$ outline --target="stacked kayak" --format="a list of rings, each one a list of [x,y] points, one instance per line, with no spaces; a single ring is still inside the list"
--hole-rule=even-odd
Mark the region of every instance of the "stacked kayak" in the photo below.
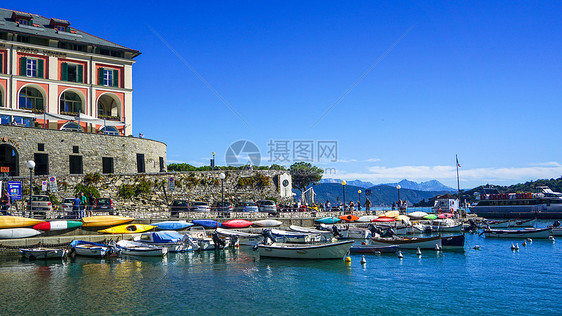
[[[198,220],[192,220],[192,223],[195,225],[204,226],[202,227],[209,228],[215,228],[220,227],[223,225],[219,222],[214,220],[208,219],[200,219]]]
[[[41,232],[35,229],[29,228],[10,228],[8,229],[1,229],[0,232],[0,239],[10,239],[25,238],[34,237],[40,234]]]
[[[90,217],[86,217],[82,218],[83,227],[103,227],[120,225],[134,221],[134,218],[125,217],[119,216],[94,216]]]
[[[45,231],[54,231],[65,230],[79,227],[83,225],[83,223],[79,221],[52,221],[50,222],[44,222],[33,226],[33,229]]]
[[[232,228],[245,228],[251,226],[253,223],[250,221],[239,219],[233,219],[235,220],[230,220],[223,223],[222,224],[223,227]]]
[[[316,222],[322,223],[325,224],[333,224],[338,222],[342,220],[341,219],[336,217],[324,217],[326,218],[321,218],[316,220]]]
[[[193,223],[189,223],[185,221],[164,221],[162,222],[154,223],[150,224],[154,226],[159,230],[181,230],[190,227],[194,225]]]
[[[29,218],[14,216],[0,216],[0,229],[7,228],[16,228],[32,226],[45,222],[42,220],[40,220]]]
[[[121,225],[98,231],[99,233],[120,234],[139,233],[147,231],[155,228],[157,227],[152,225],[136,224],[124,224],[126,225]]]

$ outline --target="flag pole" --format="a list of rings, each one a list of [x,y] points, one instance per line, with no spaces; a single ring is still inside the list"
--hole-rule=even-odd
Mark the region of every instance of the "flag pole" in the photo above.
[[[456,163],[457,181],[458,194],[459,204],[459,209],[460,207],[461,200],[460,189],[460,183],[459,172],[459,168],[458,155],[456,155]]]

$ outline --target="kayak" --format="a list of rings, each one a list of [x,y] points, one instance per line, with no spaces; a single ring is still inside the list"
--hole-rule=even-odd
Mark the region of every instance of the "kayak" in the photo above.
[[[339,216],[339,217],[341,220],[351,222],[356,221],[360,218],[359,217],[352,215],[342,215],[344,216]]]
[[[423,217],[429,215],[426,212],[418,211],[410,213],[409,212],[408,216],[413,219],[422,219]]]
[[[441,219],[449,218],[454,216],[454,214],[448,213],[442,213],[444,214],[439,214],[437,217]]]
[[[439,218],[434,214],[429,214],[425,216],[423,216],[423,219],[433,220]]]
[[[24,238],[33,237],[39,235],[41,232],[37,230],[30,228],[12,228],[10,229],[1,229],[0,232],[0,239],[9,239]]]
[[[16,228],[29,226],[33,226],[45,222],[42,220],[40,220],[22,217],[14,216],[0,216],[0,229],[3,228]]]
[[[378,216],[374,215],[368,215],[366,216],[362,216],[357,219],[357,222],[362,222],[364,223],[373,221],[373,220],[378,218]]]
[[[400,215],[399,212],[400,211],[389,211],[383,214],[384,217],[394,217],[394,218]]]
[[[119,216],[94,216],[90,217],[86,217],[82,218],[83,227],[95,227],[112,226],[119,225],[127,223],[134,221],[134,218],[125,217]]]
[[[409,216],[404,215],[400,215],[396,217],[396,220],[399,221],[409,221],[410,217],[409,219]]]
[[[233,219],[235,220],[230,220],[223,223],[222,224],[223,227],[232,228],[245,228],[251,226],[253,223],[250,221],[239,219]]]
[[[394,217],[379,217],[376,219],[372,220],[372,222],[392,222],[396,220]]]
[[[342,220],[341,219],[336,217],[324,217],[326,218],[321,218],[316,220],[316,222],[319,222],[325,224],[333,224],[338,222]]]
[[[69,229],[79,227],[83,225],[83,223],[79,221],[53,221],[49,222],[46,222],[39,224],[33,226],[33,229],[45,231],[56,231]]]
[[[276,220],[262,220],[258,221],[254,221],[253,224],[254,226],[263,227],[277,227],[282,225],[283,223],[283,222]]]
[[[206,228],[214,228],[221,227],[222,225],[220,222],[208,219],[201,219],[199,220],[192,220],[192,223],[196,225],[202,226]]]
[[[147,231],[155,228],[157,227],[152,225],[136,224],[124,224],[126,225],[121,225],[97,231],[100,233],[120,234],[131,233],[138,233]]]
[[[190,227],[194,225],[193,223],[189,223],[185,221],[165,221],[161,222],[155,223],[150,224],[154,226],[159,230],[179,230],[184,229]]]

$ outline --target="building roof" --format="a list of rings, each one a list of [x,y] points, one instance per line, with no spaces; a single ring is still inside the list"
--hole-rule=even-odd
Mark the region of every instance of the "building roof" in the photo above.
[[[6,31],[20,34],[31,35],[40,37],[57,39],[62,41],[93,45],[97,47],[101,47],[123,51],[132,52],[135,56],[141,53],[140,52],[109,41],[79,30],[73,27],[70,27],[70,32],[66,32],[58,31],[54,28],[50,26],[51,19],[35,14],[26,13],[13,10],[0,8],[0,31]],[[38,26],[19,25],[19,24],[11,18],[14,12],[21,16],[22,15],[27,14],[32,17],[33,24]],[[70,24],[69,21],[58,19],[52,19],[58,22]]]

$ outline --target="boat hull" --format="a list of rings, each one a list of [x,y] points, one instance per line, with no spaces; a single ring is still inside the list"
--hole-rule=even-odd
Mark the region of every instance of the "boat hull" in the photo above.
[[[316,220],[316,222],[322,223],[325,224],[334,224],[341,221],[341,219],[336,217],[324,217],[326,218],[321,218]]]
[[[83,225],[83,223],[79,221],[49,221],[51,222],[46,222],[39,224],[33,226],[34,229],[46,231],[57,231],[70,229],[79,227]]]
[[[206,228],[213,228],[222,227],[222,225],[220,222],[208,219],[202,219],[200,220],[192,220],[192,223]]]
[[[195,224],[189,223],[185,221],[163,221],[165,222],[152,223],[151,225],[155,226],[159,230],[181,230],[192,226]]]
[[[82,217],[83,227],[103,227],[120,225],[134,221],[134,218],[131,218],[119,216],[93,216],[89,217]]]
[[[74,252],[75,250],[76,255],[91,257],[97,257],[99,258],[104,257],[109,254],[109,247],[97,246],[92,247],[88,247],[81,245],[74,247]]]
[[[550,219],[558,219],[562,218],[562,204],[551,204],[550,206],[546,204],[539,204],[537,205],[525,205],[503,206],[474,206],[470,208],[470,212],[476,214],[481,217],[490,218],[527,218]]]
[[[43,248],[30,248],[26,249],[20,249],[20,252],[22,255],[24,257],[31,260],[42,259],[61,259],[65,257],[67,253],[66,249]]]
[[[386,245],[382,246],[376,245],[355,245],[350,248],[350,252],[353,253],[394,253],[398,251],[399,247],[395,245]]]
[[[250,227],[253,223],[250,221],[238,219],[234,219],[236,220],[230,220],[223,223],[222,222],[222,227],[233,228],[243,228]]]
[[[553,228],[552,231],[552,235],[555,236],[562,236],[562,228]]]
[[[155,228],[156,226],[140,224],[129,224],[127,225],[121,225],[98,231],[99,233],[118,234],[122,234],[139,233],[147,231]]]
[[[463,233],[462,235],[458,235],[452,236],[441,237],[442,243],[442,248],[445,249],[464,249],[465,240],[465,236]]]
[[[435,249],[437,244],[438,247],[442,247],[442,242],[441,237],[437,236],[435,237],[423,238],[419,237],[407,238],[372,238],[370,242],[374,245],[397,245],[401,249],[418,249],[416,248],[425,249]]]
[[[340,242],[312,245],[277,244],[276,243],[269,245],[258,245],[258,250],[260,257],[282,258],[293,259],[342,259],[347,254],[353,243],[353,241],[344,241]]]
[[[30,228],[13,228],[9,229],[0,229],[0,239],[8,239],[27,238],[36,236],[40,234],[41,232],[37,230]]]
[[[46,221],[16,216],[0,216],[0,229],[9,228],[16,228],[32,226],[42,223]]]
[[[551,234],[551,228],[545,228],[543,229],[534,229],[512,230],[490,229],[484,230],[484,233],[487,238],[544,238],[548,238]]]
[[[278,227],[282,225],[283,223],[283,222],[276,220],[262,220],[258,221],[254,221],[253,224],[254,226],[261,227]]]
[[[157,257],[166,255],[168,253],[168,249],[164,247],[159,247],[148,245],[141,243],[122,240],[117,243],[117,247],[121,250],[121,254],[125,255],[134,256]]]

